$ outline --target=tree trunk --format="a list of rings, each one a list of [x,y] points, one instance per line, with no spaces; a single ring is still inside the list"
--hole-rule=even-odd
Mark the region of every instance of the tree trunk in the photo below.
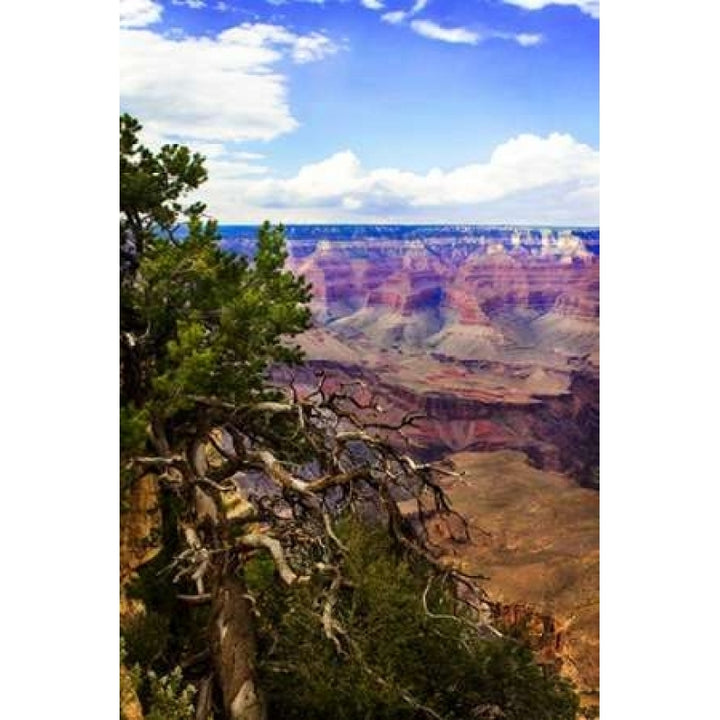
[[[234,573],[226,571],[215,594],[212,627],[212,648],[217,677],[221,687],[227,720],[266,720],[266,710],[264,698],[257,684],[256,673],[256,644],[251,604],[247,597],[244,581]]]

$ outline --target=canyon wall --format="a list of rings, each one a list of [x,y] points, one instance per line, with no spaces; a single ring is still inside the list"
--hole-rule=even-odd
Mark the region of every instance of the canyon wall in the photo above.
[[[393,411],[420,410],[428,416],[413,433],[419,455],[432,458],[463,450],[517,449],[524,451],[536,466],[567,473],[585,486],[598,486],[599,383],[599,257],[588,249],[584,240],[571,232],[534,234],[508,231],[480,237],[369,238],[296,240],[291,246],[290,266],[313,284],[315,328],[300,339],[312,367],[341,375],[363,376]]]

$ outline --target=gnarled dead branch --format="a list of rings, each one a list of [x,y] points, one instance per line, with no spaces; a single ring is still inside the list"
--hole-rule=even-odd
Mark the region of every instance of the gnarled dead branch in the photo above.
[[[374,681],[397,694],[420,715],[439,720],[440,714],[417,700],[406,688],[369,666],[336,614],[343,581],[342,568],[347,552],[332,523],[345,511],[363,508],[385,524],[393,540],[409,554],[421,559],[450,585],[470,582],[470,576],[444,561],[430,543],[425,524],[430,518],[455,516],[438,477],[459,477],[453,469],[417,460],[408,451],[409,443],[402,432],[424,416],[411,412],[397,420],[378,419],[384,409],[362,381],[335,384],[333,388],[324,372],[317,375],[317,384],[303,394],[293,381],[283,400],[265,399],[239,406],[210,397],[196,396],[191,399],[202,407],[202,423],[194,426],[184,455],[172,454],[135,458],[136,465],[176,473],[175,492],[191,500],[185,507],[193,509],[179,520],[184,546],[166,570],[174,572],[173,582],[194,585],[194,592],[183,591],[177,598],[191,606],[213,601],[213,652],[215,676],[223,692],[226,716],[236,719],[254,717],[261,706],[252,661],[242,654],[255,652],[252,625],[255,610],[242,580],[242,559],[258,551],[268,552],[282,581],[289,587],[315,576],[326,589],[317,613],[321,630],[340,655],[351,655]],[[417,521],[402,514],[398,501],[412,497],[417,501]],[[431,612],[427,604],[432,580],[421,598],[428,615],[434,619],[454,617]],[[395,436],[405,439],[404,452],[390,441]],[[478,607],[465,597],[466,607]]]

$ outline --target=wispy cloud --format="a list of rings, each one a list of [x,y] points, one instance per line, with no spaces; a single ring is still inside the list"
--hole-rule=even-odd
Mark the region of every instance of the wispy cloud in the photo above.
[[[301,64],[320,60],[329,55],[335,54],[339,50],[339,46],[322,33],[318,32],[312,32],[306,35],[294,35],[290,41],[292,58],[297,63]]]
[[[432,21],[428,20],[411,20],[410,26],[414,32],[424,37],[450,43],[466,44],[475,45],[480,41],[481,37],[478,33],[463,27],[451,28],[443,27]]]
[[[150,0],[120,0],[119,6],[120,16],[120,28],[138,28],[147,26],[155,23],[161,19],[163,9],[161,4]]]
[[[399,24],[423,11],[429,3],[429,0],[416,0],[410,9],[406,11],[400,10],[388,12],[382,15],[381,19],[385,22],[392,24]]]
[[[408,13],[404,11],[394,11],[383,14],[380,18],[385,22],[393,24],[398,24],[403,22],[406,17],[407,17]]]
[[[497,39],[513,41],[524,47],[534,46],[542,42],[543,36],[539,34],[521,33],[509,33],[498,31],[478,31],[463,27],[447,28],[428,20],[412,20],[409,25],[413,31],[422,36],[431,39],[448,43],[476,45],[490,39]]]
[[[368,9],[377,11],[381,10],[385,7],[383,2],[380,0],[361,0],[361,4]]]
[[[568,6],[572,6],[576,7],[584,13],[596,19],[599,19],[600,10],[599,8],[600,0],[502,0],[502,2],[520,7],[529,10],[539,10],[551,5]]]
[[[191,9],[201,9],[206,7],[206,2],[203,0],[171,0],[171,4],[175,6],[181,6],[187,7]]]
[[[538,44],[542,42],[544,38],[541,34],[537,34],[519,33],[514,36],[514,39],[522,46],[533,46]]]
[[[512,33],[490,30],[479,30],[467,27],[445,27],[432,20],[413,17],[422,12],[429,4],[429,0],[418,0],[407,10],[399,10],[383,13],[380,20],[390,24],[403,25],[407,19],[410,27],[416,34],[429,39],[455,44],[476,45],[485,40],[494,38],[513,41],[524,47],[536,45],[543,41],[543,36],[539,34],[521,33]],[[375,4],[378,0],[360,0],[366,7],[370,7],[369,3]]]
[[[530,47],[540,44],[544,39],[543,35],[532,33],[512,33],[494,32],[489,35],[489,37],[514,41],[523,47]]]

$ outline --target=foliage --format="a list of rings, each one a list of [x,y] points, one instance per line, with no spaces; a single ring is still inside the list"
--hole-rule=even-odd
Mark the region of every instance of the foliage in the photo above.
[[[151,710],[145,715],[146,720],[193,720],[195,715],[193,701],[196,691],[192,685],[184,684],[181,669],[177,666],[169,675],[159,677],[152,671],[148,671],[149,691],[149,698],[148,705]]]
[[[138,142],[139,123],[125,114],[121,119],[121,217],[120,226],[121,250],[126,258],[121,283],[121,448],[127,452],[136,451],[149,422],[156,429],[179,432],[186,414],[195,411],[194,396],[214,396],[235,404],[269,394],[264,385],[264,373],[271,362],[297,363],[303,358],[297,346],[290,345],[286,339],[309,327],[309,284],[284,269],[286,256],[283,227],[261,226],[254,264],[221,248],[216,221],[202,221],[203,204],[182,205],[181,199],[206,179],[202,157],[176,145],[164,146],[156,155]],[[179,238],[179,221],[185,221],[185,237]]]
[[[436,583],[427,594],[427,605],[434,617],[428,616],[421,599],[431,570],[397,553],[383,532],[350,521],[342,533],[348,552],[346,586],[334,611],[357,649],[343,657],[322,633],[318,617],[323,600],[310,585],[279,595],[269,580],[265,560],[246,574],[250,589],[256,593],[261,611],[261,666],[263,682],[269,693],[270,715],[288,720],[358,720],[362,718],[407,720],[421,716],[406,696],[446,718],[501,717],[510,720],[569,720],[577,716],[577,698],[569,685],[554,673],[537,666],[529,649],[516,641],[482,635],[468,623],[448,616],[458,613],[450,592]]]
[[[132,660],[129,637],[123,634],[120,639],[120,663],[127,667],[127,672],[121,675],[121,720],[123,720],[123,712],[122,699],[136,694],[144,698],[143,706],[148,709],[144,720],[193,720],[195,714],[193,701],[196,691],[193,685],[185,682],[180,668],[176,667],[166,675],[158,675],[154,670],[147,670],[139,661],[128,667]]]
[[[121,450],[127,453],[135,451],[141,450],[146,441],[149,416],[146,410],[136,410],[133,404],[131,403],[120,408],[120,444]]]
[[[155,154],[139,143],[138,135],[142,128],[139,121],[125,113],[120,119],[120,167],[121,255],[132,268],[134,255],[141,255],[145,240],[150,238],[155,227],[170,234],[181,217],[198,217],[206,207],[198,202],[183,206],[180,200],[208,178],[202,156],[197,153],[191,154],[187,147],[176,144],[163,146],[159,153]]]
[[[191,220],[188,237],[180,244],[160,240],[150,246],[140,265],[135,291],[139,313],[150,330],[157,350],[148,365],[150,378],[148,403],[152,411],[165,417],[193,407],[193,396],[201,395],[222,397],[228,401],[238,403],[262,392],[264,371],[269,363],[300,361],[299,353],[281,342],[281,336],[302,331],[310,321],[308,311],[302,304],[309,299],[306,286],[282,269],[285,258],[282,229],[264,225],[260,231],[256,264],[252,267],[243,259],[219,249],[215,223]]]
[[[150,667],[163,653],[168,643],[169,635],[170,619],[166,616],[151,609],[146,612],[140,613],[124,624],[123,629],[123,637],[125,645],[127,662],[134,664],[138,663],[144,667]]]

